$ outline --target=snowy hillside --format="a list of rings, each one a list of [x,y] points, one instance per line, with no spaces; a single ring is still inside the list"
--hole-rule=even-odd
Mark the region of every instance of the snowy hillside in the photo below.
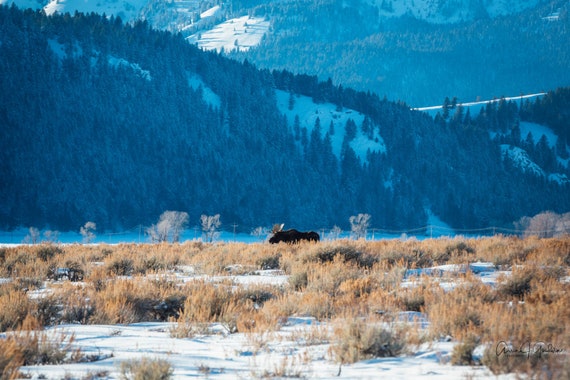
[[[541,167],[531,160],[528,154],[524,149],[510,145],[502,144],[501,149],[503,155],[509,157],[513,164],[524,173],[529,173],[539,177],[546,178],[552,182],[556,182],[562,185],[570,183],[570,179],[563,173],[546,173]],[[566,166],[569,160],[565,160]]]
[[[269,28],[270,22],[263,18],[255,17],[244,16],[232,19],[216,25],[213,29],[191,35],[187,40],[191,43],[195,43],[200,47],[206,50],[229,51],[236,49],[240,51],[246,51],[260,43],[262,38]]]
[[[487,16],[494,17],[518,12],[535,6],[539,0],[523,0],[514,2],[505,0],[492,0],[484,2],[474,2],[470,0],[450,0],[446,1],[432,0],[372,0],[372,4],[376,5],[380,10],[380,14],[387,17],[397,17],[408,15],[423,20],[434,23],[451,23],[471,20],[478,17]]]
[[[323,139],[330,128],[331,122],[335,133],[331,135],[331,140],[333,153],[340,159],[342,143],[346,133],[345,126],[348,120],[352,119],[357,125],[357,130],[356,137],[351,141],[350,146],[363,163],[366,159],[366,155],[368,151],[373,152],[387,152],[382,138],[378,133],[378,129],[374,127],[374,135],[372,139],[362,133],[361,126],[364,120],[364,115],[356,111],[349,109],[338,110],[336,105],[329,103],[316,104],[310,97],[302,96],[295,96],[293,108],[289,110],[289,103],[290,93],[277,90],[277,94],[278,108],[286,115],[290,128],[294,125],[295,117],[298,116],[300,124],[300,128],[306,128],[308,136],[313,131],[317,117],[320,122]]]
[[[524,173],[531,173],[537,176],[546,178],[550,181],[557,182],[561,184],[569,183],[570,179],[564,174],[558,173],[548,173],[530,158],[528,153],[524,149],[506,144],[502,144],[501,149],[503,156],[509,157],[513,162],[516,167]],[[519,126],[521,139],[524,140],[530,135],[533,141],[537,142],[544,136],[550,148],[554,148],[556,144],[558,137],[553,130],[546,126],[534,123],[521,121]],[[543,93],[524,95],[516,97],[509,97],[482,101],[458,103],[458,105],[469,111],[472,116],[477,116],[484,107],[489,103],[498,102],[503,99],[507,101],[516,101],[531,100],[546,95]],[[442,105],[415,108],[413,109],[427,113],[434,118],[437,113],[442,113]],[[563,167],[567,168],[570,163],[570,159],[564,159],[557,155],[557,160]],[[491,131],[490,135],[492,139],[498,134]]]
[[[544,171],[534,162],[531,160],[526,151],[520,148],[505,144],[501,144],[501,148],[503,155],[508,156],[519,169],[524,173],[529,173],[533,174],[537,176],[544,177],[545,175]]]
[[[125,0],[121,1],[111,0],[43,0],[0,0],[0,4],[5,4],[7,5],[14,4],[23,9],[30,8],[36,10],[43,9],[48,16],[56,12],[63,13],[68,12],[72,14],[76,11],[82,13],[89,13],[93,12],[102,14],[104,13],[109,16],[121,17],[122,21],[130,21],[139,18],[141,9],[147,4],[148,0]]]

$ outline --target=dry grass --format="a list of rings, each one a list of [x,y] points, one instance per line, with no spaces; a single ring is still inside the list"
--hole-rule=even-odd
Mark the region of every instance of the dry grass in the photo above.
[[[121,363],[120,367],[122,380],[169,380],[172,376],[173,370],[171,364],[166,360],[157,358],[155,359],[143,357],[141,360],[132,360]]]
[[[22,322],[18,328],[8,333],[5,339],[0,339],[0,374],[2,379],[14,379],[19,377],[19,367],[23,365],[35,365],[58,364],[82,361],[83,355],[80,349],[73,348],[74,336],[69,336],[65,332],[49,331],[42,330],[41,326],[37,319],[29,315]]]
[[[328,341],[332,343],[331,356],[342,364],[372,356],[399,355],[410,345],[428,339],[450,338],[458,343],[452,355],[452,362],[458,364],[474,364],[473,350],[479,343],[488,347],[483,362],[495,373],[514,372],[535,374],[547,367],[555,376],[568,374],[568,351],[570,347],[570,272],[570,238],[546,239],[495,236],[491,238],[363,241],[343,240],[285,245],[231,243],[135,244],[86,246],[82,245],[58,246],[54,245],[20,246],[0,249],[0,276],[9,280],[0,284],[0,331],[19,331],[23,321],[32,316],[40,328],[61,323],[109,324],[145,321],[175,321],[172,336],[185,337],[210,332],[209,327],[214,322],[221,324],[228,333],[242,332],[250,335],[251,345],[260,350],[290,316],[310,316],[338,327],[333,331],[315,331],[305,337],[307,341]],[[434,277],[420,277],[414,286],[407,288],[401,286],[406,270],[445,264],[466,265],[477,261],[493,262],[498,270],[511,270],[511,275],[502,277],[496,287],[491,287],[469,272],[453,274],[454,288],[445,292]],[[290,277],[287,286],[237,286],[228,277],[236,274],[253,275],[264,269],[279,270]],[[546,353],[529,357],[496,354],[496,347],[502,341],[514,346],[542,342],[564,349],[567,353]],[[26,362],[28,354],[18,351],[14,341],[2,340],[0,363],[3,378],[14,378],[19,366]],[[381,323],[393,323],[399,314],[406,311],[423,313],[431,323],[426,331],[420,332],[407,329],[389,331]],[[56,268],[76,268],[85,276],[81,282],[60,281],[53,276]],[[29,297],[29,292],[42,288],[45,283],[47,287],[43,297]],[[185,282],[179,277],[182,272],[195,275],[195,279]]]

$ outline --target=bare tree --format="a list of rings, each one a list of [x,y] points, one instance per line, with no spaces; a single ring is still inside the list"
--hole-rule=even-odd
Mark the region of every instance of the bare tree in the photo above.
[[[55,243],[58,241],[59,237],[59,231],[46,230],[43,234],[44,236],[44,241],[48,243]]]
[[[152,242],[167,242],[169,238],[171,242],[178,242],[180,239],[180,235],[187,224],[188,220],[188,215],[186,212],[176,211],[164,211],[161,215],[157,224],[147,228],[146,233],[148,234]]]
[[[541,238],[559,237],[570,234],[570,213],[567,213],[560,215],[551,211],[546,211],[536,215],[533,217],[523,217],[515,224],[520,230],[524,231],[523,234],[524,237],[533,236],[537,236]]]
[[[221,226],[220,217],[219,213],[213,216],[209,216],[204,214],[201,217],[201,224],[203,233],[206,239],[206,241],[211,242],[218,238],[220,234],[217,230]]]
[[[83,242],[87,244],[91,243],[95,238],[95,236],[96,236],[94,232],[96,229],[96,223],[89,221],[87,222],[86,222],[84,226],[80,227],[80,234],[81,234],[83,238]]]
[[[529,223],[524,235],[527,236],[533,235],[537,236],[541,238],[546,238],[553,237],[554,235],[556,225],[559,219],[559,215],[551,211],[547,211],[536,215],[530,219]]]
[[[342,230],[339,226],[335,225],[331,230],[328,235],[330,240],[338,240],[342,232]]]
[[[40,236],[40,232],[37,228],[33,227],[30,227],[29,230],[28,235],[24,236],[23,243],[26,244],[35,244],[39,243]]]
[[[361,213],[356,216],[352,216],[348,219],[351,225],[351,233],[353,237],[357,239],[366,237],[367,230],[369,226],[371,216],[368,214],[363,214]]]
[[[256,229],[252,230],[251,234],[261,240],[266,239],[264,238],[268,235],[268,231],[267,228],[263,227],[259,226],[261,227],[254,228]]]
[[[562,214],[557,222],[556,227],[555,236],[559,237],[564,236],[570,235],[570,212],[567,213],[563,214]]]

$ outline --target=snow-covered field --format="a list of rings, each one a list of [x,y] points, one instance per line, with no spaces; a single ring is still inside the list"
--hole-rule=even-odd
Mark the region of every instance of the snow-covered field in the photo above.
[[[324,342],[307,345],[302,336],[309,336],[312,330],[328,327],[312,318],[288,318],[280,331],[261,336],[253,336],[246,334],[227,334],[221,325],[212,325],[212,334],[186,339],[171,338],[169,331],[171,325],[167,323],[140,323],[128,325],[64,325],[53,329],[75,335],[75,345],[85,353],[99,356],[105,359],[90,363],[22,367],[21,371],[32,379],[80,379],[97,374],[106,373],[105,379],[118,379],[121,361],[144,358],[155,359],[160,358],[169,362],[173,368],[173,378],[234,379],[273,378],[358,379],[376,379],[380,378],[401,379],[498,379],[514,379],[514,376],[493,376],[486,367],[454,366],[447,363],[454,343],[448,342],[437,342],[421,345],[415,353],[403,357],[373,359],[349,365],[340,366],[329,359],[329,342]]]
[[[173,338],[170,333],[176,323],[138,323],[127,325],[62,325],[48,329],[57,336],[75,336],[73,347],[80,348],[85,355],[100,359],[92,362],[56,365],[25,366],[20,371],[31,379],[77,379],[94,378],[119,379],[121,363],[129,360],[152,359],[163,359],[171,365],[174,379],[193,378],[228,379],[272,378],[357,379],[376,379],[380,378],[401,379],[515,379],[514,375],[494,376],[485,366],[456,366],[449,364],[450,355],[455,343],[447,339],[421,344],[410,349],[408,353],[396,357],[371,359],[341,366],[331,357],[331,335],[322,332],[333,328],[333,323],[319,322],[311,317],[295,316],[284,321],[278,330],[261,333],[231,333],[220,323],[212,323],[208,333],[199,334],[192,338]],[[408,271],[402,287],[414,287],[421,276],[431,276],[435,279],[443,279],[440,286],[450,288],[457,285],[455,274],[466,271],[465,267],[448,265]],[[287,277],[280,271],[268,270],[245,276],[227,276],[236,286],[250,286],[254,284],[286,285]],[[500,274],[491,263],[473,263],[469,269],[492,287]],[[402,312],[396,323],[415,325],[422,329],[428,329],[430,323],[423,314],[416,312]],[[184,270],[176,274],[179,281],[190,281],[197,279],[191,271]],[[477,349],[474,354],[481,354],[483,349]],[[211,279],[219,281],[220,277]]]
[[[149,361],[168,365],[174,379],[245,379],[280,378],[333,379],[531,379],[524,374],[542,375],[552,370],[559,378],[570,370],[560,368],[568,359],[568,301],[570,240],[564,237],[556,239],[521,238],[496,236],[489,238],[450,238],[371,241],[346,239],[290,245],[286,244],[204,243],[196,241],[181,244],[61,245],[22,245],[2,248],[0,274],[0,347],[14,336],[22,342],[26,329],[8,321],[37,315],[47,327],[38,333],[64,350],[68,359],[51,365],[28,353],[29,363],[19,368],[22,379],[126,379]],[[62,265],[81,273],[81,277],[66,279]],[[523,351],[504,351],[529,340],[533,346]],[[9,306],[17,302],[26,313],[17,313]],[[458,354],[468,352],[469,359],[458,361]],[[466,349],[470,336],[477,339]],[[0,350],[0,373],[3,358]]]

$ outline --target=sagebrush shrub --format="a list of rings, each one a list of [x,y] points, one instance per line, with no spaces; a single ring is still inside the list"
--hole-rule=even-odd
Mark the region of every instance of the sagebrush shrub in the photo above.
[[[473,353],[475,349],[478,345],[480,341],[480,337],[473,335],[469,335],[460,342],[455,345],[452,351],[450,362],[453,365],[474,365],[475,361],[473,357]]]
[[[372,358],[385,357],[396,357],[403,353],[406,346],[406,341],[405,332],[394,326],[388,328],[380,324],[358,318],[349,318],[348,320],[343,318],[336,321],[336,326],[334,330],[334,342],[331,347],[331,352],[334,360],[342,364],[354,363],[358,361]]]
[[[2,284],[0,287],[8,289],[0,295],[0,331],[12,330],[18,328],[23,321],[33,308],[32,302],[24,291],[18,289],[14,289],[10,284]]]
[[[13,380],[19,378],[19,368],[23,365],[24,361],[22,353],[14,339],[0,339],[0,378],[7,380]]]
[[[173,373],[173,369],[170,363],[166,360],[158,358],[154,359],[146,357],[122,362],[120,366],[121,378],[123,380],[167,380],[172,378]]]

